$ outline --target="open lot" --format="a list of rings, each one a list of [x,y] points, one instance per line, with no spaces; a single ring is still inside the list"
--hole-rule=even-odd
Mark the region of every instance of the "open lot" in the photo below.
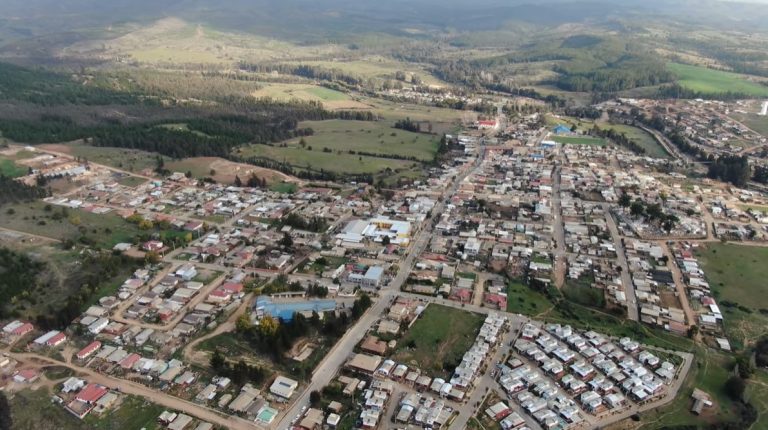
[[[706,276],[711,286],[720,299],[736,302],[740,305],[749,307],[756,311],[760,309],[768,309],[768,297],[765,293],[765,281],[768,277],[768,248],[736,245],[732,244],[710,243],[696,253],[701,259]]]
[[[768,116],[761,116],[754,113],[743,113],[734,112],[730,116],[735,119],[739,121],[754,131],[768,138]]]
[[[70,239],[75,240],[81,236],[85,236],[93,240],[98,245],[105,248],[110,248],[119,242],[132,242],[139,231],[137,226],[129,223],[116,215],[110,214],[98,215],[75,209],[66,209],[66,216],[62,216],[62,207],[52,206],[47,210],[47,204],[41,201],[36,202],[10,205],[6,205],[0,218],[0,227],[61,240]]]
[[[97,147],[84,144],[79,142],[64,144],[58,144],[40,145],[41,149],[64,153],[77,157],[83,157],[92,162],[132,172],[139,172],[146,169],[154,169],[157,163],[157,155],[144,151],[128,149],[108,147]]]
[[[14,178],[26,175],[28,172],[28,168],[19,165],[14,162],[14,160],[0,156],[0,175],[8,177]]]
[[[255,175],[261,179],[266,179],[268,183],[272,184],[284,181],[297,181],[299,180],[283,173],[273,170],[241,163],[234,162],[217,157],[194,157],[176,161],[166,162],[165,167],[171,171],[188,172],[195,178],[211,177],[218,182],[228,184],[234,183],[236,175],[245,183],[251,175]]]
[[[765,293],[764,281],[768,275],[768,248],[716,243],[711,243],[697,253],[702,263],[705,274],[724,313],[724,325],[726,333],[735,348],[742,348],[752,343],[762,336],[768,333],[768,298]]]
[[[460,361],[464,353],[471,347],[484,320],[483,315],[473,313],[434,304],[430,304],[415,323],[411,327],[407,334],[400,340],[395,360],[406,364],[416,363],[423,369],[428,369],[436,374],[447,376]]]
[[[531,288],[517,281],[512,281],[508,283],[507,294],[507,311],[510,312],[535,316],[548,310],[554,305],[545,297]]]
[[[679,85],[697,92],[713,94],[729,92],[740,93],[751,96],[756,96],[761,97],[768,96],[768,87],[747,80],[743,75],[727,72],[709,69],[704,67],[687,65],[676,63],[668,63],[667,68],[677,76]]]
[[[287,100],[296,99],[304,101],[313,101],[322,102],[325,107],[329,109],[351,109],[366,110],[371,108],[370,105],[355,100],[345,93],[317,85],[309,84],[267,83],[261,83],[262,87],[251,94],[255,97],[268,97],[280,100]]]

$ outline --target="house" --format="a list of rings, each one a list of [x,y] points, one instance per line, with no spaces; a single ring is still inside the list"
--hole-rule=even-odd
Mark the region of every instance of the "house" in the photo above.
[[[372,335],[368,335],[365,339],[361,345],[361,350],[372,353],[378,355],[385,355],[387,348],[387,343]]]
[[[93,383],[89,383],[78,393],[75,399],[83,403],[88,404],[94,404],[103,396],[108,392],[108,389],[104,386]]]
[[[310,408],[306,413],[306,414],[299,424],[299,427],[306,430],[314,430],[322,428],[324,418],[324,414],[320,409]]]
[[[163,242],[154,240],[150,240],[142,244],[142,249],[148,252],[160,252],[164,247],[164,246]]]
[[[197,270],[193,264],[184,264],[175,271],[175,275],[181,278],[186,281],[190,281],[197,276]]]
[[[29,333],[34,330],[34,326],[30,323],[24,323],[22,324],[11,331],[11,335],[20,337],[25,335]]]
[[[32,383],[36,381],[39,377],[39,373],[32,369],[24,369],[16,372],[13,377],[14,382],[21,383]]]
[[[282,376],[278,376],[270,387],[270,393],[282,399],[288,400],[292,397],[295,391],[298,387],[298,382],[289,378]]]
[[[85,385],[85,381],[81,379],[74,377],[69,377],[63,384],[61,391],[65,393],[75,392],[81,390]]]
[[[381,284],[384,272],[383,268],[379,266],[370,266],[367,270],[361,280],[361,286],[368,288],[378,288]]]
[[[376,371],[382,361],[382,357],[365,354],[355,354],[355,356],[347,363],[347,367],[352,369],[366,374],[371,375]]]

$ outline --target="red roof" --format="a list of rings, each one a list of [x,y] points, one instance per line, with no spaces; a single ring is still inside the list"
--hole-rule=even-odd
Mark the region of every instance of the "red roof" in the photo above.
[[[88,345],[81,350],[77,353],[77,357],[80,359],[85,358],[99,349],[100,349],[101,345],[102,345],[100,341],[94,341]]]
[[[89,403],[93,403],[97,401],[108,392],[107,388],[97,384],[91,383],[84,387],[77,396],[76,399],[82,402]]]
[[[221,287],[221,289],[223,289],[232,293],[239,293],[243,291],[243,284],[239,283],[235,283],[229,282],[228,283],[224,283]]]
[[[132,368],[135,363],[141,359],[141,355],[134,353],[132,353],[124,358],[124,359],[120,361],[120,366],[125,369],[127,369]]]
[[[24,323],[23,325],[13,330],[12,334],[15,335],[22,335],[28,333],[34,329],[34,326],[30,323]]]
[[[39,375],[38,372],[33,369],[24,369],[17,372],[17,375],[22,377],[24,380],[29,381],[36,379]]]
[[[46,345],[51,346],[55,346],[66,340],[66,336],[65,334],[60,332],[51,338],[46,341]]]
[[[221,289],[217,289],[210,293],[211,296],[220,297],[225,298],[223,297],[228,297],[232,294],[231,293],[225,290]]]

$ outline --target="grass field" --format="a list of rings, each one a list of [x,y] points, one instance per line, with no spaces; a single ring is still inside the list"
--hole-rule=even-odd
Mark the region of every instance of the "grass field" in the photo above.
[[[96,429],[110,430],[115,429],[144,429],[149,430],[158,428],[157,421],[158,416],[163,412],[164,408],[156,404],[151,403],[141,398],[132,396],[128,396],[123,398],[118,408],[100,416],[91,414],[82,421],[91,428]]]
[[[75,209],[68,209],[68,216],[56,221],[52,218],[53,214],[61,211],[61,207],[53,206],[50,212],[44,210],[46,204],[40,200],[36,202],[10,205],[3,206],[3,213],[0,217],[0,227],[52,238],[60,240],[71,239],[75,240],[82,234],[92,239],[101,247],[110,248],[119,242],[132,242],[139,231],[136,226],[127,222],[116,215],[110,214],[98,215]],[[12,209],[11,214],[8,209]]]
[[[374,154],[396,155],[415,158],[422,161],[429,161],[434,158],[439,140],[437,136],[427,134],[411,132],[393,128],[388,122],[380,121],[358,121],[328,120],[326,121],[307,121],[299,124],[299,128],[310,127],[315,131],[314,135],[305,137],[306,144],[313,147],[313,150],[318,151],[328,148],[334,151],[359,151]],[[287,142],[289,146],[298,147],[300,139],[294,139]]]
[[[627,137],[636,143],[646,151],[645,155],[657,158],[670,158],[670,156],[658,142],[650,134],[639,128],[623,124],[618,124],[600,123],[598,127],[605,129],[612,129],[620,133],[624,133]]]
[[[711,243],[697,253],[708,281],[716,296],[724,313],[724,324],[727,336],[734,347],[741,348],[750,344],[762,336],[768,334],[768,313],[768,297],[765,293],[764,281],[768,275],[768,248],[716,243]]]
[[[564,144],[585,145],[606,146],[606,141],[600,138],[587,137],[561,136],[552,136],[551,139],[556,142]]]
[[[768,87],[747,80],[744,76],[734,73],[727,72],[709,69],[703,67],[687,65],[676,63],[668,63],[667,68],[678,77],[678,82],[681,86],[698,92],[711,94],[728,92],[741,93],[750,96],[763,97],[768,96]]]
[[[411,364],[416,362],[420,368],[429,370],[434,375],[448,376],[455,366],[459,364],[464,353],[471,347],[484,320],[482,315],[434,304],[430,304],[399,343],[395,361]]]
[[[0,156],[0,175],[13,178],[24,176],[28,173],[28,168],[21,166],[17,165],[13,160],[6,158]]]
[[[297,99],[305,101],[317,101],[328,102],[349,100],[350,98],[347,94],[317,85],[307,84],[262,83],[263,87],[253,93],[253,97],[270,97],[276,99],[284,100]]]
[[[520,282],[513,281],[508,284],[507,293],[507,311],[510,312],[534,316],[551,308],[553,305],[547,298]]]
[[[415,158],[420,161],[430,161],[436,152],[439,139],[433,135],[410,132],[393,128],[390,123],[383,121],[378,122],[329,120],[301,122],[300,127],[312,127],[315,131],[314,135],[305,137],[305,147],[301,146],[298,138],[284,142],[285,146],[251,145],[238,149],[238,155],[244,157],[258,156],[287,162],[298,169],[312,169],[351,174],[380,173],[385,169],[400,170],[408,169],[419,162],[366,155],[352,154],[348,151],[361,151],[369,154],[396,155]]]
[[[35,390],[26,389],[9,396],[14,429],[46,429],[69,430],[78,430],[83,428],[83,423],[72,415],[65,411],[63,407],[52,403],[50,399],[51,395],[50,391],[43,388]]]

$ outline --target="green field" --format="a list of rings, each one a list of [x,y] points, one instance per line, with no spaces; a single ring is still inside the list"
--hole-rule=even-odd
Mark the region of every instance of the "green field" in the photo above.
[[[668,63],[667,68],[678,77],[678,83],[682,86],[691,90],[706,94],[714,94],[727,92],[740,93],[750,96],[763,97],[768,96],[768,87],[749,81],[739,74],[709,69],[704,67],[687,65],[676,63]]]
[[[606,146],[606,141],[600,138],[588,137],[560,136],[552,136],[551,139],[556,142],[564,144],[583,145]]]
[[[76,240],[79,236],[84,235],[95,241],[97,245],[108,249],[120,242],[132,242],[139,231],[136,225],[127,222],[118,216],[113,214],[98,215],[75,209],[67,209],[68,216],[58,220],[53,219],[54,214],[61,212],[62,208],[57,206],[52,206],[50,211],[45,211],[46,204],[41,201],[31,203],[17,204],[4,206],[2,216],[0,216],[0,227],[52,238],[59,240],[71,239]]]
[[[623,124],[618,124],[598,123],[599,127],[605,129],[612,129],[620,133],[624,133],[629,139],[633,141],[645,150],[645,155],[656,158],[670,158],[670,155],[666,151],[655,139],[652,135],[639,128]]]
[[[0,157],[0,175],[13,178],[19,177],[27,175],[29,169],[23,166],[17,165],[13,160],[6,158]]]
[[[430,304],[413,325],[405,336],[399,342],[395,360],[409,365],[416,363],[420,368],[428,371],[434,375],[449,376],[455,366],[459,364],[464,354],[474,342],[477,334],[484,321],[484,316],[482,315],[434,304]]]
[[[519,282],[512,281],[508,283],[507,294],[507,311],[527,315],[536,315],[544,312],[553,306],[551,302],[545,297],[527,286]]]
[[[300,170],[312,169],[351,174],[379,173],[388,168],[397,171],[407,170],[421,162],[430,161],[434,158],[439,140],[437,136],[410,132],[394,128],[387,122],[329,120],[301,122],[300,127],[310,127],[316,132],[311,136],[304,137],[304,147],[299,138],[289,140],[280,145],[251,145],[236,149],[237,155],[245,158],[256,156],[286,162]],[[376,155],[414,157],[417,161],[385,158]],[[359,155],[358,151],[371,155]]]
[[[697,255],[700,259],[706,276],[724,314],[724,322],[726,333],[733,346],[739,349],[750,344],[763,335],[768,334],[768,313],[768,297],[765,293],[764,281],[768,276],[768,248],[718,243],[709,243],[705,249],[700,249]]]

